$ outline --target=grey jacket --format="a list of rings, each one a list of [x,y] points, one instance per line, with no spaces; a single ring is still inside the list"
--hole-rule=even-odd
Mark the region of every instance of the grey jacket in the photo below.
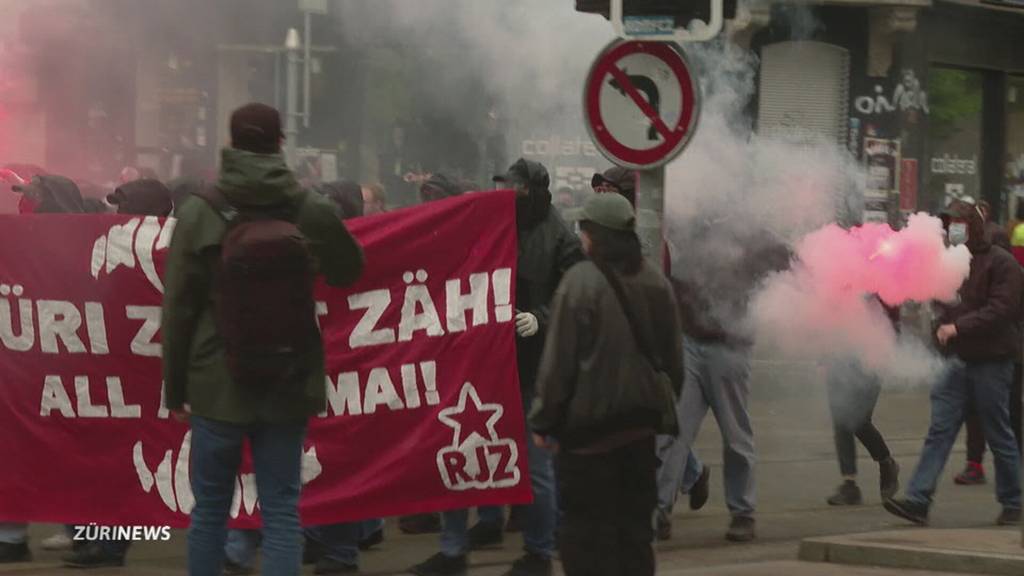
[[[578,264],[566,274],[555,295],[546,342],[537,380],[537,397],[530,418],[530,425],[537,433],[554,437],[569,447],[591,444],[625,431],[647,428],[658,431],[665,410],[674,410],[674,406],[662,406],[649,410],[637,410],[644,401],[643,384],[650,383],[655,376],[655,369],[641,352],[613,289],[596,265],[589,261]],[[671,284],[663,274],[646,263],[635,276],[620,276],[625,294],[643,337],[655,356],[661,370],[667,374],[677,395],[681,392],[684,376],[681,330],[678,308]]]

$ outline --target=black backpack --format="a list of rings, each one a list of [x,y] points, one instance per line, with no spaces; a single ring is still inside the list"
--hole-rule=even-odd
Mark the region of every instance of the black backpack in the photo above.
[[[237,209],[216,186],[206,186],[195,193],[210,204],[227,221],[227,229],[217,253],[211,257],[214,274],[213,297],[217,327],[223,340],[229,372],[236,382],[258,387],[276,387],[302,383],[308,377],[307,356],[320,344],[316,318],[314,292],[315,265],[308,242],[295,223],[297,213],[306,197],[278,206]]]

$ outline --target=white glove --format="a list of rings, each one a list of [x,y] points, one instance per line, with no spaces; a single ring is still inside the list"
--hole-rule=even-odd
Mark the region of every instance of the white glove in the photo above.
[[[539,330],[539,322],[535,315],[528,313],[519,313],[515,315],[516,328],[517,334],[521,337],[531,337],[537,334]]]

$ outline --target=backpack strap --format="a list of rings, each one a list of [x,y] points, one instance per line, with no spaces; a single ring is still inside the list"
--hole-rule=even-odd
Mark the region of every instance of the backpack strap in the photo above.
[[[618,276],[607,264],[592,260],[592,261],[610,284],[625,315],[634,339],[641,353],[656,371],[662,371],[662,367],[649,347],[649,343],[643,339],[637,325],[637,321],[631,308],[628,303],[621,281]]]
[[[220,189],[215,185],[204,182],[193,194],[207,202],[226,222],[230,222],[237,216],[239,211],[232,205]]]

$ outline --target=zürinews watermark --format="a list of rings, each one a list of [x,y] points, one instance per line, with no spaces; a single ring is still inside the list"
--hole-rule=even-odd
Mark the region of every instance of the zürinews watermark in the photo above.
[[[167,526],[101,526],[94,523],[74,526],[72,540],[78,542],[87,542],[112,540],[129,541],[161,541],[165,542],[171,540],[171,528]]]

